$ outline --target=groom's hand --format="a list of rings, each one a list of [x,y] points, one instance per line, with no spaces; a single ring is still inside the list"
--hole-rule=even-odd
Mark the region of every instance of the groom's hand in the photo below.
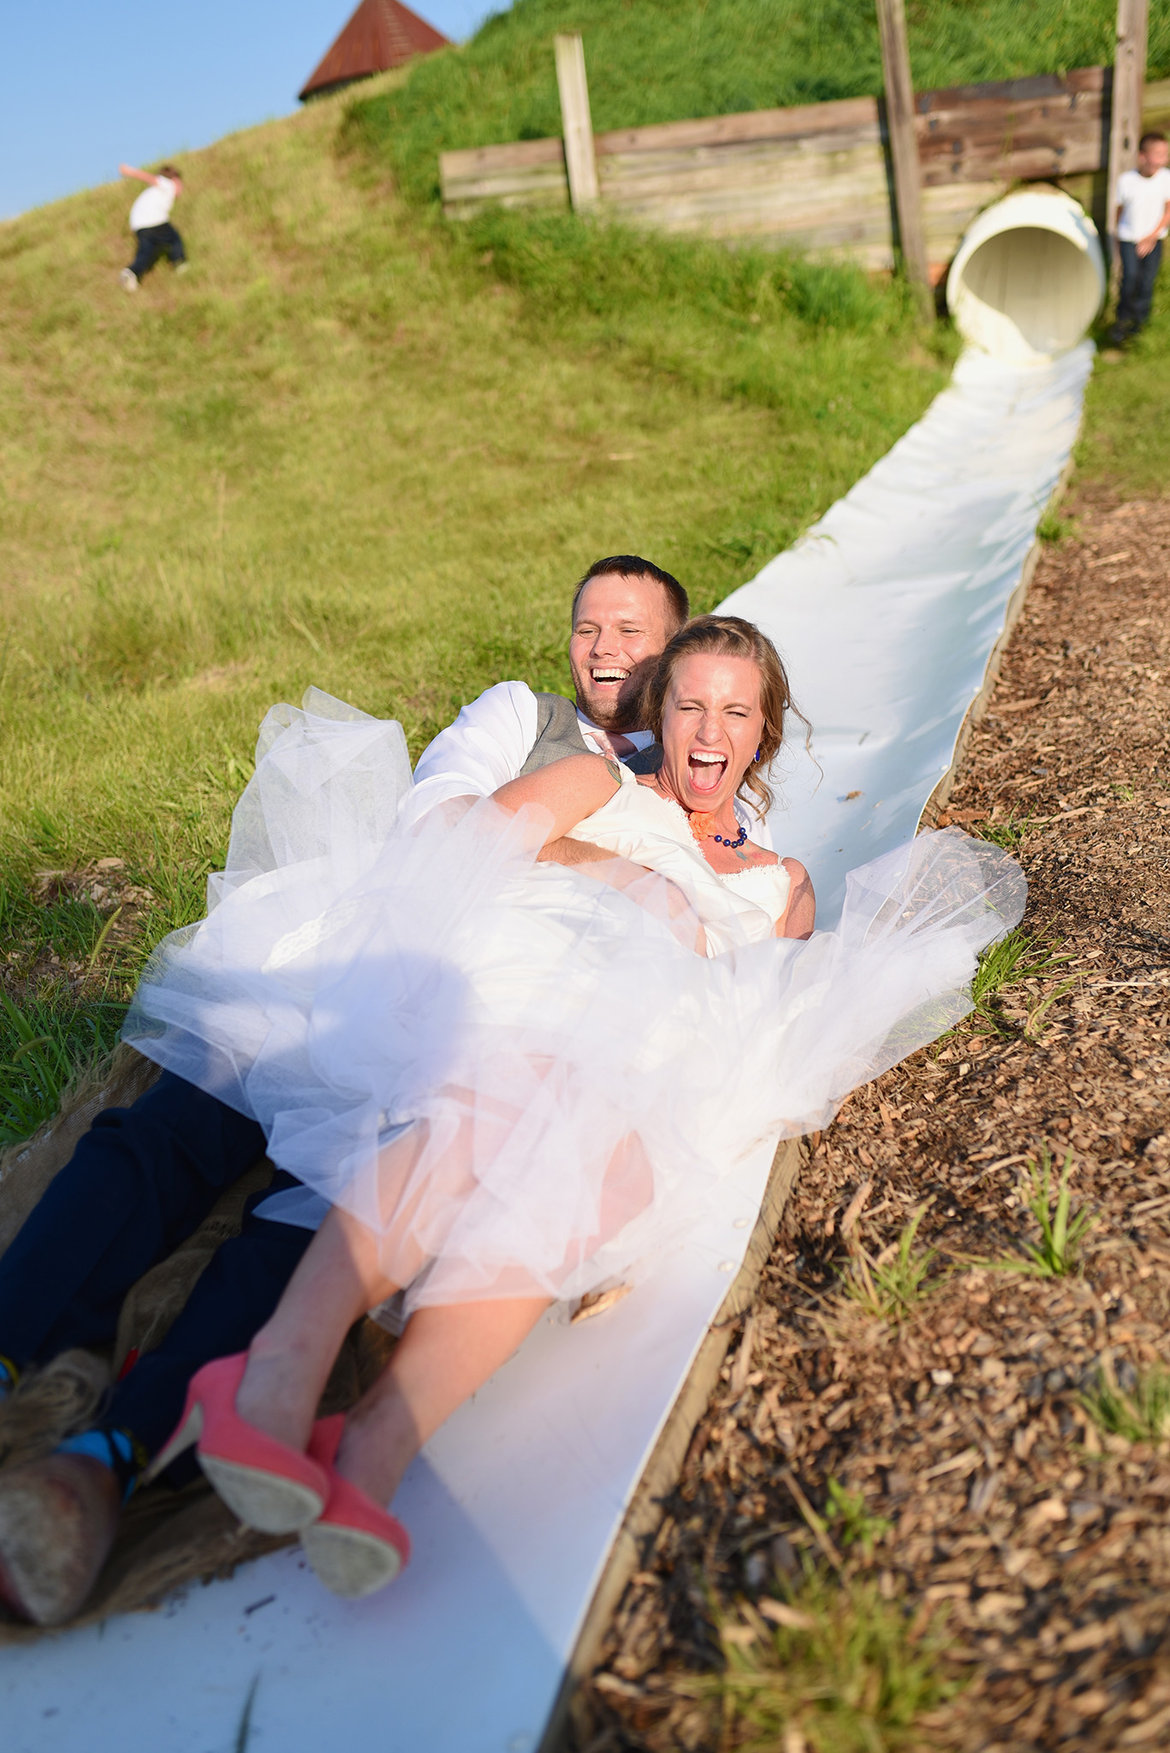
[[[564,837],[547,843],[538,856],[538,861],[549,861],[580,868],[592,878],[629,893],[636,902],[661,915],[665,904],[666,921],[672,933],[680,943],[700,955],[706,954],[706,938],[702,925],[687,896],[677,884],[648,867],[590,843]]]
[[[592,843],[565,836],[549,841],[538,854],[538,862],[554,862],[570,867],[614,859],[615,854]]]

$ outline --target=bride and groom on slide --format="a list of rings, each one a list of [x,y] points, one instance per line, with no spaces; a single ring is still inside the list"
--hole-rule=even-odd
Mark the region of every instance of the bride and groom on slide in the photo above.
[[[123,1033],[164,1075],[132,1109],[102,1114],[0,1259],[0,1381],[17,1394],[21,1375],[71,1346],[108,1347],[129,1285],[194,1229],[222,1191],[266,1150],[278,1173],[204,1272],[171,1332],[114,1387],[100,1422],[40,1461],[0,1471],[0,1599],[18,1616],[51,1626],[79,1611],[113,1542],[121,1504],[144,1473],[178,1465],[191,1443],[214,1488],[247,1526],[299,1535],[310,1564],[335,1593],[361,1596],[391,1580],[410,1554],[406,1532],[385,1508],[421,1444],[515,1349],[549,1303],[637,1276],[639,1264],[703,1220],[725,1167],[754,1142],[822,1126],[850,1090],[938,1034],[965,1011],[976,954],[1021,916],[1024,880],[1002,852],[954,833],[924,835],[852,875],[840,925],[817,933],[808,873],[768,844],[768,775],[791,703],[784,667],[768,639],[737,617],[688,618],[687,596],[672,576],[632,555],[595,564],[574,595],[570,653],[577,705],[512,682],[488,690],[431,743],[412,776],[401,729],[318,695],[269,713],[207,920],[166,940],[148,966]],[[350,1324],[403,1292],[407,1325],[383,1375],[346,1416],[316,1421],[319,1396]]]

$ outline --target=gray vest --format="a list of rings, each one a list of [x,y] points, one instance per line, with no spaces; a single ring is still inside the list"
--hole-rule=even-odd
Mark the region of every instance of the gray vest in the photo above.
[[[537,693],[537,736],[520,773],[520,777],[567,756],[589,751],[584,741],[574,703],[561,695],[550,693]],[[643,751],[631,755],[625,763],[635,773],[657,772],[663,753],[656,743]]]
[[[537,693],[537,736],[519,775],[523,776],[565,757],[589,751],[584,741],[574,703],[557,693]]]

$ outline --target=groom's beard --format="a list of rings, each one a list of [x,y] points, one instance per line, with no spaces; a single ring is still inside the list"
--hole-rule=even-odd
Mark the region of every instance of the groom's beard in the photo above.
[[[577,705],[580,711],[601,729],[616,733],[644,730],[644,698],[646,686],[658,661],[656,656],[644,660],[636,666],[618,690],[601,688],[594,684],[587,665],[582,669],[571,663]]]

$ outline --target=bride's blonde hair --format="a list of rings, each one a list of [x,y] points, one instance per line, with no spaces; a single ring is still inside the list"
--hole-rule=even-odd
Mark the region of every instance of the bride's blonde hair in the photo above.
[[[646,686],[642,721],[661,743],[664,709],[675,669],[682,658],[702,654],[749,658],[756,666],[760,676],[760,704],[764,720],[757,756],[741,779],[737,794],[749,793],[759,815],[764,817],[775,802],[773,791],[761,775],[782,746],[785,717],[791,711],[807,726],[807,722],[793,703],[787,672],[774,644],[753,624],[737,616],[713,615],[697,617],[675,635],[666,646]]]

